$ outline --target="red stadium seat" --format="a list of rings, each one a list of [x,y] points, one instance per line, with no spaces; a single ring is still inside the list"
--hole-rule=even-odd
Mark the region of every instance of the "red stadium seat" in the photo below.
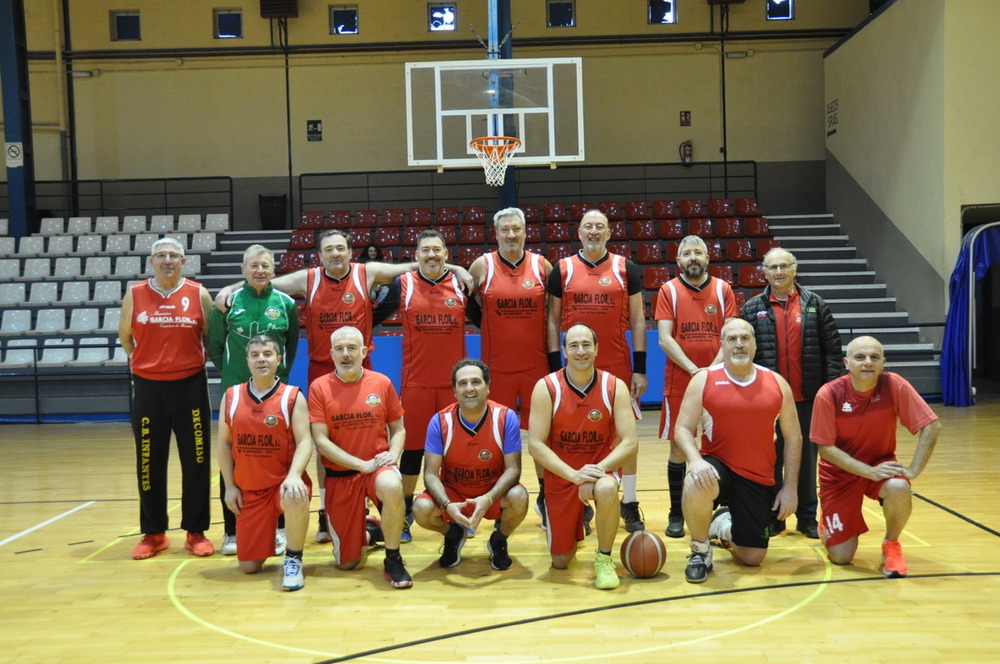
[[[354,212],[353,227],[360,228],[375,228],[378,224],[378,215],[377,210],[371,209],[367,209],[363,210],[357,210]]]
[[[764,269],[762,265],[740,265],[738,279],[740,287],[747,288],[759,288],[765,286],[767,283]]]
[[[298,311],[298,316],[300,329],[305,329],[308,323],[308,312],[307,303],[303,300],[296,300],[296,307]]]
[[[416,246],[418,235],[427,227],[415,226],[408,226],[403,229],[400,245],[411,247]]]
[[[629,238],[628,228],[625,221],[610,221],[610,227],[611,235],[610,239],[613,241],[622,241],[630,239]]]
[[[437,207],[435,214],[435,226],[454,225],[459,225],[459,212],[457,207]]]
[[[706,244],[710,261],[720,262],[724,260],[722,247],[720,241],[707,240]]]
[[[688,228],[688,233],[703,238],[714,238],[715,236],[714,224],[712,220],[703,218],[693,218],[687,220]]]
[[[734,273],[732,267],[727,265],[709,265],[707,270],[710,275],[723,280],[731,284],[735,283]]]
[[[473,245],[481,247],[486,242],[484,226],[480,223],[470,225],[468,224],[462,224],[459,240],[459,245]]]
[[[632,255],[632,247],[630,242],[608,242],[606,247],[609,252],[622,256],[628,259],[630,259]]]
[[[566,243],[548,245],[546,252],[546,256],[550,263],[555,263],[561,259],[572,255],[573,251],[572,246]]]
[[[543,220],[547,222],[565,222],[567,218],[566,208],[564,204],[558,203],[550,203],[543,206]]]
[[[289,244],[287,249],[294,250],[304,250],[302,249],[312,250],[315,246],[315,231],[307,229],[297,229],[292,232]]]
[[[734,289],[734,297],[736,304],[738,308],[742,308],[746,301],[746,296],[744,292],[738,289]]]
[[[538,223],[528,223],[525,228],[526,238],[526,244],[537,244],[542,242],[542,224]]]
[[[765,240],[757,240],[755,249],[756,257],[762,261],[766,253],[772,249],[780,246],[780,241],[776,240]]]
[[[580,221],[585,213],[590,210],[595,208],[594,204],[583,202],[570,204],[570,221]]]
[[[669,200],[660,200],[652,202],[652,218],[657,220],[668,219],[676,219],[680,217],[675,201]]]
[[[380,247],[397,246],[400,244],[400,229],[397,227],[380,227],[375,232],[375,244]]]
[[[456,244],[458,241],[458,231],[455,226],[447,226],[443,227],[435,227],[434,230],[438,231],[443,237],[446,247]]]
[[[457,261],[460,266],[468,269],[476,259],[483,255],[482,247],[476,247],[464,246],[459,248],[458,253]]]
[[[679,242],[669,242],[666,244],[666,248],[665,263],[676,263],[677,257],[679,253]]]
[[[322,262],[318,253],[314,252],[310,252],[308,255],[308,260],[310,268],[322,266]]]
[[[628,220],[644,220],[650,218],[646,201],[628,201],[625,205],[625,218]]]
[[[386,209],[382,211],[381,223],[380,225],[384,227],[403,227],[406,222],[406,215],[404,209]]]
[[[351,214],[349,210],[333,210],[328,213],[325,227],[329,229],[346,229],[350,227],[351,223]]]
[[[380,325],[387,326],[392,326],[394,327],[402,325],[402,319],[398,311],[396,311],[384,320]]]
[[[754,198],[739,198],[735,200],[734,210],[737,217],[746,217],[757,216],[758,214],[757,200]]]
[[[651,220],[638,220],[631,222],[631,238],[634,240],[645,240],[658,239],[659,235],[657,234],[656,223]]]
[[[652,267],[647,267],[643,269],[643,288],[647,291],[655,292],[665,283],[671,279],[671,272],[669,267],[665,266],[654,266]]]
[[[382,255],[381,262],[392,263],[394,262],[393,257],[393,249],[386,248],[382,248]]]
[[[569,224],[565,223],[546,223],[544,227],[544,238],[546,242],[570,242]]]
[[[415,250],[411,247],[401,247],[399,250],[397,259],[399,263],[409,263],[415,261]]]
[[[663,239],[680,239],[685,236],[683,224],[683,221],[679,219],[666,219],[658,222],[659,226],[659,237]]]
[[[487,219],[486,208],[482,206],[467,206],[463,208],[462,219],[463,226],[464,225],[472,223],[473,224],[486,225]]]
[[[726,259],[730,262],[753,262],[756,258],[754,252],[753,241],[744,239],[742,240],[730,240],[726,242]]]
[[[322,229],[324,222],[324,216],[322,211],[305,211],[301,213],[300,220],[299,229]]]
[[[621,205],[617,202],[600,202],[598,205],[598,209],[605,214],[609,221],[621,221],[623,217]]]
[[[286,251],[281,257],[275,272],[282,274],[297,271],[306,267],[305,253],[300,251]]]
[[[542,220],[542,216],[541,207],[536,204],[527,204],[520,207],[524,215],[526,224],[537,223]]]
[[[408,214],[407,225],[429,227],[432,222],[432,213],[431,208],[425,207],[415,207],[410,209]]]
[[[723,238],[740,238],[744,237],[742,225],[739,219],[732,217],[723,217],[715,219],[716,232],[718,237]]]
[[[660,242],[656,241],[648,242],[636,242],[636,262],[640,264],[663,264],[664,260],[661,248]]]
[[[726,217],[733,216],[733,209],[729,199],[711,199],[707,201],[707,214],[711,217]]]
[[[748,237],[759,237],[768,238],[772,237],[768,224],[767,219],[763,217],[746,217],[744,221],[745,232]]]
[[[697,199],[687,199],[681,201],[680,208],[680,216],[685,219],[694,218],[701,218],[706,216],[706,212],[702,201]]]
[[[357,245],[362,247],[368,244],[372,241],[372,229],[367,227],[363,228],[357,227],[351,229],[350,232],[352,240],[352,245]]]

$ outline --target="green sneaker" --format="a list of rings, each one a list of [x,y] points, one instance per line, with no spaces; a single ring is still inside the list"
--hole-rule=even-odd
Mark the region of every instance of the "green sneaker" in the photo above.
[[[599,589],[613,589],[619,587],[620,583],[620,579],[616,571],[615,565],[610,555],[607,555],[597,552],[594,560],[595,576],[595,586]]]

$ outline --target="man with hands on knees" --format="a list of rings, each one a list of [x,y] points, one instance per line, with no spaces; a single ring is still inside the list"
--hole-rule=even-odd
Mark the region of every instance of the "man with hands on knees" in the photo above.
[[[685,573],[686,581],[693,583],[705,582],[713,569],[711,540],[730,550],[737,562],[749,566],[759,566],[766,556],[771,520],[793,514],[797,504],[797,475],[801,436],[794,400],[787,382],[778,374],[753,363],[755,348],[753,328],[741,318],[726,322],[721,334],[723,362],[695,374],[687,388],[675,428],[676,442],[684,452],[689,466],[683,489],[683,512],[691,537],[691,551]],[[785,440],[785,476],[780,488],[775,481],[774,423],[777,419]],[[700,450],[694,439],[699,420],[703,429]],[[712,515],[713,506],[722,504],[720,508]]]
[[[251,374],[250,381],[227,388],[220,405],[218,452],[226,505],[235,515],[240,544],[237,554],[241,571],[249,575],[261,571],[267,558],[273,555],[277,517],[284,513],[287,542],[283,567],[283,590],[294,591],[303,588],[302,556],[308,523],[312,484],[306,472],[313,448],[306,401],[297,387],[284,384],[276,376],[283,359],[278,344],[271,336],[261,334],[248,340],[246,358]]]
[[[444,535],[444,548],[438,564],[445,569],[459,565],[468,530],[475,531],[483,519],[500,519],[499,527],[492,532],[487,545],[492,569],[509,570],[513,563],[508,553],[507,539],[525,518],[528,502],[527,490],[519,483],[521,468],[521,441],[519,420],[513,410],[489,399],[490,369],[482,361],[465,358],[456,364],[451,374],[457,403],[435,414],[428,424],[424,458],[424,490],[413,502],[413,514],[419,525]]]

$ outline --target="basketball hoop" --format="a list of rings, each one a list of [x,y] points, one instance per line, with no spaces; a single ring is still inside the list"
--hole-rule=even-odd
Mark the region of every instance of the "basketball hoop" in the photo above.
[[[494,136],[476,138],[470,141],[470,146],[476,154],[484,168],[487,184],[495,187],[503,185],[505,180],[505,173],[512,155],[521,145],[521,140],[514,137]]]

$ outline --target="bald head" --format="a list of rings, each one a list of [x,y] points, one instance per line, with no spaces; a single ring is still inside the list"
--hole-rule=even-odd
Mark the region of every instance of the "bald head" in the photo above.
[[[862,392],[867,392],[875,387],[884,368],[885,358],[882,344],[872,336],[862,336],[854,339],[848,344],[846,356],[844,361],[851,378],[852,387],[856,390]]]

